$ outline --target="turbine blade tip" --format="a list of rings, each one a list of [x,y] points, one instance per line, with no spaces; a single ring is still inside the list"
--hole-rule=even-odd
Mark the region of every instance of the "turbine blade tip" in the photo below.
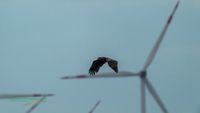
[[[66,76],[65,77],[61,77],[61,79],[68,79],[70,77]]]

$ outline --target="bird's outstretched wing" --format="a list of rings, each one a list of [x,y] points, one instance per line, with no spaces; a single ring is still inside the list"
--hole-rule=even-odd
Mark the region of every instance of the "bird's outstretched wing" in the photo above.
[[[110,59],[108,62],[109,67],[113,69],[117,74],[118,72],[118,62],[116,60]]]
[[[100,58],[102,59],[98,59],[94,61],[93,62],[89,70],[89,74],[91,75],[95,75],[99,70],[99,69],[102,65],[106,63],[106,58],[104,59]]]

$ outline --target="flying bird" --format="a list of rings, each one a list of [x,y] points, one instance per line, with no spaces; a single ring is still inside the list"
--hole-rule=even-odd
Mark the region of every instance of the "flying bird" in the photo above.
[[[113,69],[117,74],[118,72],[118,62],[116,60],[106,57],[99,57],[95,60],[94,60],[89,70],[89,74],[91,75],[95,75],[99,70],[101,66],[102,67],[105,63],[108,63],[109,67]]]

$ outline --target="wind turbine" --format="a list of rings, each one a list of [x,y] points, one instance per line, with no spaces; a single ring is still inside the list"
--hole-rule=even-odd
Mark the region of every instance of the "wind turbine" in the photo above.
[[[7,99],[18,98],[22,98],[37,97],[43,97],[35,103],[26,113],[31,113],[43,100],[47,97],[55,95],[53,94],[0,94],[0,99]]]
[[[97,102],[93,107],[88,113],[93,113],[94,111],[99,105],[101,101],[100,100],[98,101]],[[29,113],[31,112],[26,112]]]
[[[100,103],[102,101],[99,100],[89,112],[89,113],[93,113],[94,111]]]
[[[0,99],[5,99],[18,98],[22,98],[35,97],[40,97],[45,96],[45,97],[49,96],[53,96],[53,94],[0,94]]]
[[[36,103],[31,106],[31,108],[25,113],[31,113],[39,104],[45,100],[46,96],[42,96],[41,99],[39,99]]]
[[[146,106],[145,91],[145,87],[146,87],[157,103],[159,107],[160,107],[163,112],[164,113],[169,113],[164,104],[161,100],[161,99],[156,91],[147,77],[147,70],[150,65],[154,59],[157,52],[164,37],[170,24],[177,9],[179,5],[179,0],[178,0],[172,12],[168,18],[168,19],[156,42],[148,56],[141,71],[134,73],[135,72],[126,71],[122,71],[116,74],[116,73],[109,72],[107,73],[102,73],[95,75],[97,76],[92,76],[85,74],[74,76],[66,76],[61,78],[64,79],[82,79],[91,78],[89,79],[96,78],[111,78],[116,77],[114,78],[121,77],[129,77],[138,76],[140,77],[141,85],[141,113],[145,113],[146,111]]]

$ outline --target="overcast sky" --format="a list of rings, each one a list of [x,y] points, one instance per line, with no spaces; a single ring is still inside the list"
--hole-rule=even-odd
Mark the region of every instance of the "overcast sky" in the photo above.
[[[73,75],[87,73],[92,61],[99,56],[107,56],[118,60],[119,66],[119,70],[124,70],[139,71],[142,67],[147,56],[164,25],[176,2],[175,0],[169,0],[165,1],[159,0],[62,0],[0,0],[0,65],[0,94],[13,93],[52,93],[57,95],[48,99],[36,109],[33,113],[87,113],[98,100],[102,101],[100,105],[94,113],[140,113],[140,83],[139,78],[132,78],[81,80],[61,80],[60,77],[67,75]],[[170,113],[200,113],[200,81],[199,71],[200,59],[200,0],[182,0],[179,7],[153,63],[148,70],[148,77],[160,95]],[[0,100],[0,113],[24,113],[30,106],[26,102],[7,100]],[[159,108],[147,91],[147,113],[161,113]],[[106,65],[99,71],[106,72],[111,71]]]

